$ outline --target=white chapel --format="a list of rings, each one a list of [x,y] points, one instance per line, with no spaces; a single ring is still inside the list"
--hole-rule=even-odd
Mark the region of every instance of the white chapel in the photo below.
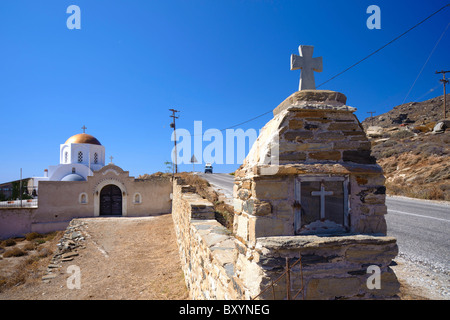
[[[88,176],[92,176],[94,171],[100,170],[105,164],[105,147],[93,136],[85,133],[84,131],[87,127],[83,126],[83,133],[77,134],[70,137],[65,143],[60,145],[60,161],[59,165],[49,166],[48,170],[44,170],[44,177],[33,177],[33,186],[37,189],[39,181],[86,181]]]
[[[84,132],[72,136],[60,145],[60,160],[58,165],[50,166],[46,169],[43,177],[36,177],[28,179],[29,192],[36,200],[22,212],[20,208],[14,207],[11,212],[3,210],[0,216],[0,239],[16,236],[22,236],[30,232],[44,233],[59,230],[64,230],[73,218],[79,218],[103,216],[123,216],[132,217],[157,215],[171,212],[172,200],[172,182],[170,177],[157,175],[135,179],[129,173],[111,162],[105,165],[105,147],[93,136]]]

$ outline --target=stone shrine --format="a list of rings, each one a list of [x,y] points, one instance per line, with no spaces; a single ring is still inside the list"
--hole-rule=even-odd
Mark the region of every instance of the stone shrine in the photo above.
[[[386,235],[386,225],[384,214],[386,215],[384,177],[381,168],[370,154],[371,146],[357,118],[353,113],[356,109],[345,105],[346,98],[342,93],[320,90],[303,90],[292,94],[274,110],[274,117],[263,129],[240,169],[235,173],[236,181],[235,188],[236,232],[243,240],[253,242],[259,237],[284,235],[352,233]],[[275,150],[278,154],[278,164],[271,164],[273,154],[268,157],[264,152]]]
[[[371,145],[360,123],[354,114],[355,108],[346,105],[346,96],[342,93],[324,90],[302,90],[294,93],[273,110],[274,118],[265,125],[243,164],[235,173],[234,200],[234,232],[239,242],[240,258],[236,266],[236,271],[251,292],[258,292],[276,278],[286,259],[293,262],[301,258],[303,262],[302,279],[297,265],[297,274],[290,277],[292,293],[302,287],[304,296],[311,299],[395,298],[399,287],[396,277],[389,265],[398,252],[395,238],[387,236],[384,176],[381,168],[371,155]],[[376,266],[380,269],[381,289],[370,289],[366,284],[369,266]],[[321,62],[308,66],[302,63],[302,70],[321,67]],[[309,78],[307,86],[314,87],[314,79]],[[278,286],[279,294],[285,290]],[[270,298],[269,294],[260,296]]]

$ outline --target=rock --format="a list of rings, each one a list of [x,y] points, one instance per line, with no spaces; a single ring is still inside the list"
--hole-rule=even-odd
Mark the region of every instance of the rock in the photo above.
[[[63,262],[71,261],[75,258],[72,257],[68,258],[64,258],[60,260]]]
[[[351,111],[355,111],[355,109],[351,107],[345,105],[347,99],[345,95],[341,93],[333,91],[323,90],[302,90],[294,93],[287,98],[279,105],[275,108],[273,112],[274,116],[287,109],[292,107],[301,109],[305,108],[308,109],[307,104],[319,104],[322,106],[318,108]]]
[[[442,121],[437,122],[433,129],[433,133],[440,133],[445,131],[445,129],[449,127],[450,123],[450,121],[446,120]]]
[[[310,159],[321,160],[326,160],[337,161],[341,159],[341,153],[338,151],[324,151],[322,152],[315,152],[309,153],[309,157]]]
[[[81,236],[81,233],[77,231],[76,231],[72,233],[71,238],[71,239],[75,239]]]
[[[371,156],[371,151],[369,150],[346,150],[344,151],[343,152],[343,160],[346,161],[363,164],[376,164],[376,160],[375,157]]]
[[[57,274],[48,274],[46,275],[45,275],[41,278],[43,281],[50,280],[56,278]]]
[[[76,252],[67,252],[69,253],[64,253],[62,256],[63,259],[69,258],[71,257],[78,256],[78,253]]]
[[[382,137],[383,133],[383,128],[378,126],[369,126],[366,133],[368,137],[376,138],[378,137]]]

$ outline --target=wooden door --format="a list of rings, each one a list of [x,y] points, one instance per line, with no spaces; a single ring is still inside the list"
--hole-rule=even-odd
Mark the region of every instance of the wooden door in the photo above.
[[[107,185],[101,190],[100,197],[100,215],[122,215],[122,193],[120,188],[114,185]]]

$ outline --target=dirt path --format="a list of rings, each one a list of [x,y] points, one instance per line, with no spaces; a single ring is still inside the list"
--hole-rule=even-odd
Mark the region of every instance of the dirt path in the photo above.
[[[78,254],[72,261],[60,262],[60,267],[51,272],[57,276],[46,283],[39,278],[34,280],[0,293],[0,299],[55,299],[59,300],[70,299],[92,300],[99,299],[144,299],[159,300],[188,299],[188,294],[182,274],[171,214],[161,215],[162,216],[134,218],[96,218],[82,219],[85,223],[82,230],[85,247],[77,249]],[[69,266],[79,267],[80,275],[80,289],[69,289],[67,283],[74,284],[74,274],[67,272]],[[46,265],[43,265],[42,275],[45,274]]]

